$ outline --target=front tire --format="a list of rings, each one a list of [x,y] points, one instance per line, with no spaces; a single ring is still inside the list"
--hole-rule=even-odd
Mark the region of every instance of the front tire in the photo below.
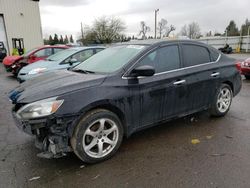
[[[233,95],[232,90],[230,86],[226,84],[222,84],[218,89],[217,91],[210,109],[210,114],[213,116],[219,117],[223,116],[229,111],[232,101]]]
[[[114,155],[118,149],[122,141],[123,137],[123,127],[121,122],[117,115],[110,111],[103,109],[98,109],[91,111],[84,116],[77,125],[75,129],[74,133],[71,139],[71,145],[76,155],[83,161],[87,163],[96,163],[108,159]]]

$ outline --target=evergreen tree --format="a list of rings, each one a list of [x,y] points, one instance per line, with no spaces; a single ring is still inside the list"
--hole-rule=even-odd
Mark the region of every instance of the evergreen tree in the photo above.
[[[64,41],[62,35],[60,35],[59,45],[60,44],[64,44]]]
[[[242,35],[245,36],[243,35],[248,35],[248,29],[250,26],[250,22],[247,18],[245,21],[245,22],[241,27]]]
[[[70,39],[70,43],[74,43],[73,36],[71,34]]]
[[[231,20],[229,24],[226,28],[227,34],[227,36],[239,36],[239,31],[237,27],[235,22],[233,21],[235,20]]]
[[[54,36],[54,44],[59,44],[59,42],[58,35],[56,33]]]
[[[64,42],[64,44],[68,44],[69,42],[67,35],[65,35]]]
[[[51,45],[55,44],[54,43],[54,41],[51,35],[50,34],[48,44]]]

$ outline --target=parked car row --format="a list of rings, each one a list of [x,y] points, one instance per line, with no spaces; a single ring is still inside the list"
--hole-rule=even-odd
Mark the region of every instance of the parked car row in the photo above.
[[[104,47],[77,47],[73,48],[70,48],[59,52],[43,60],[41,60],[33,64],[24,67],[19,71],[17,79],[21,82],[22,82],[28,79],[33,78],[43,73],[47,73],[48,72],[62,69],[66,69],[70,67],[74,66],[84,61],[93,55],[104,49]]]
[[[56,53],[62,50],[69,48],[69,47],[64,45],[60,46],[51,46],[47,45],[49,46],[44,46],[33,49],[27,52],[21,56],[8,56],[4,58],[3,63],[7,72],[12,72],[16,77],[21,68],[27,65],[44,59],[51,55]]]
[[[170,41],[147,40],[115,45],[104,50],[100,47],[90,48],[71,48],[49,57],[45,60],[23,68],[20,72],[19,77],[22,81],[27,80],[9,93],[9,97],[14,105],[12,113],[18,127],[23,131],[36,137],[36,146],[42,151],[38,157],[53,158],[61,157],[72,151],[83,161],[89,163],[96,163],[107,159],[114,155],[120,146],[124,136],[127,137],[138,131],[172,119],[181,117],[207,109],[212,116],[223,116],[229,111],[233,97],[238,94],[241,88],[241,78],[240,71],[234,59],[228,57],[217,50],[202,43],[184,40]],[[33,78],[33,75],[38,75],[43,72],[47,73]],[[62,67],[63,70],[51,71]]]
[[[66,69],[72,66],[74,66],[84,61],[93,55],[100,51],[104,49],[104,47],[72,47],[64,45],[56,46],[51,46],[47,46],[39,47],[31,50],[21,56],[8,56],[4,58],[3,63],[7,72],[12,72],[14,76],[17,76],[18,81],[22,82],[28,79],[33,78],[46,72],[53,71],[59,69]]]

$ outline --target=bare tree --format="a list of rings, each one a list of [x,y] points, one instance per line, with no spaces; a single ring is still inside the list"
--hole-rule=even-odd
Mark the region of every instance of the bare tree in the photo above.
[[[159,21],[158,24],[158,29],[160,37],[161,38],[163,33],[163,31],[164,33],[167,28],[167,23],[169,22],[165,19],[161,19],[160,23]]]
[[[184,36],[188,36],[188,32],[187,25],[185,25],[181,28],[180,35]]]
[[[170,33],[175,30],[176,30],[175,26],[174,25],[170,25],[170,27],[167,27],[165,36],[168,37],[169,37]]]
[[[143,21],[140,22],[140,27],[141,27],[139,32],[139,36],[143,35],[142,36],[142,39],[146,39],[146,33],[150,31],[150,27],[146,25],[147,24]]]
[[[176,28],[172,25],[168,26],[170,27],[167,26],[168,22],[166,19],[161,19],[161,20],[158,24],[158,29],[160,37],[161,39],[162,37],[162,35],[166,37],[168,37],[172,31],[174,31]]]
[[[105,16],[95,20],[92,30],[95,34],[97,39],[98,40],[102,43],[110,43],[114,41],[115,39],[119,38],[122,33],[126,28],[124,22],[118,18],[110,17],[105,17]]]
[[[190,38],[190,39],[194,39],[199,38],[201,34],[200,33],[200,28],[198,23],[194,22],[191,23],[187,25],[184,25],[181,29],[180,35],[181,34],[182,36],[186,36]]]

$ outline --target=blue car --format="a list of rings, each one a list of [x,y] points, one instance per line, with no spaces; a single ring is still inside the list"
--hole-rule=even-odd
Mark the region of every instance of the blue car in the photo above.
[[[104,47],[100,47],[94,46],[96,47],[77,47],[64,50],[48,57],[47,59],[38,61],[35,63],[28,65],[24,67],[20,70],[17,78],[20,82],[24,82],[24,81],[38,76],[44,73],[45,73],[61,69],[66,69],[70,67],[75,66],[84,61],[95,54],[105,49]]]

